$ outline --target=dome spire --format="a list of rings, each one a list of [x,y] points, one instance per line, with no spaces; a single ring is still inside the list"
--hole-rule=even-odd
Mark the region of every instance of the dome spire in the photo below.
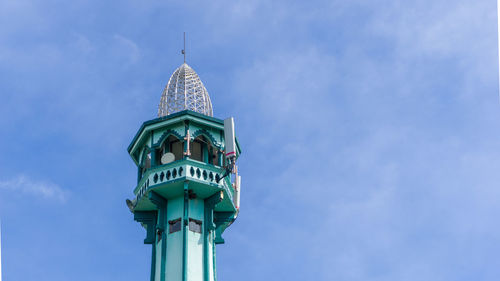
[[[208,92],[196,72],[187,64],[184,63],[174,71],[162,93],[158,111],[158,117],[162,117],[173,113],[185,110],[190,110],[213,117],[212,104]]]
[[[190,110],[210,116],[213,116],[212,105],[208,92],[197,74],[186,62],[186,50],[185,31],[184,34],[184,45],[181,52],[184,57],[184,63],[174,71],[162,93],[158,110],[158,116],[161,117],[177,112],[185,110]]]
[[[186,39],[186,34],[184,31],[184,43],[183,48],[181,53],[183,54],[184,58],[184,63],[186,63],[186,42],[185,37]]]

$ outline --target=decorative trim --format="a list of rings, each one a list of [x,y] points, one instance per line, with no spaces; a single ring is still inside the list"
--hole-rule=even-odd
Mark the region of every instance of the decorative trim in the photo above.
[[[146,225],[147,234],[143,244],[154,244],[155,240],[155,233],[157,217],[156,211],[135,211],[134,214],[134,220],[144,224],[146,224]]]
[[[171,129],[167,129],[169,130],[165,131],[159,139],[154,145],[152,146],[156,148],[161,146],[161,145],[164,141],[167,138],[171,135],[173,135],[180,140],[184,139],[183,138],[177,131]]]
[[[213,117],[212,117],[189,110],[185,110],[162,117],[143,122],[139,130],[134,137],[127,150],[131,154],[133,146],[140,137],[142,133],[147,126],[159,123],[167,120],[171,120],[179,118],[181,121],[187,118],[192,117],[202,120],[199,121],[205,121],[212,122],[220,125],[218,126],[223,126],[223,120]]]
[[[223,197],[221,193],[222,192],[218,192],[213,195],[209,197],[204,200],[204,220],[205,222],[203,226],[204,230],[204,245],[203,249],[205,258],[204,259],[204,266],[205,280],[210,280],[209,269],[208,261],[210,257],[209,252],[209,241],[208,236],[213,235],[213,231],[216,227],[214,220],[214,211],[215,205],[222,201]],[[213,272],[214,280],[216,279],[215,272],[215,248],[213,242],[213,238],[210,246],[212,247],[212,268]]]
[[[220,149],[222,149],[222,143],[216,141],[212,134],[205,129],[198,129],[197,132],[196,130],[192,136],[192,139],[194,139],[201,135],[203,135],[207,137],[211,141],[212,145]]]
[[[150,201],[155,204],[158,208],[162,208],[167,204],[167,200],[154,191],[151,191],[148,195]]]

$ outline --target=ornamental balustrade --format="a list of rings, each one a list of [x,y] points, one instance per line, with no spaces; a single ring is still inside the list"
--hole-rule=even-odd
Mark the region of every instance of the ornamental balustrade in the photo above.
[[[134,191],[138,202],[146,194],[148,190],[153,189],[162,185],[172,183],[179,181],[193,181],[202,183],[222,189],[226,190],[226,192],[230,197],[231,201],[233,201],[234,189],[228,176],[222,179],[224,172],[223,168],[211,165],[198,161],[190,159],[183,159],[168,164],[155,166],[146,171]]]

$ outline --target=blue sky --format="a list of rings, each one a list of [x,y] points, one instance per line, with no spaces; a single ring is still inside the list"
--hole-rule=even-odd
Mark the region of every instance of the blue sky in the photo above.
[[[218,280],[497,280],[500,275],[500,187],[500,149],[496,1],[396,1],[392,0],[312,1],[43,1],[1,0],[0,7],[0,215],[2,222],[3,271],[5,281],[30,280],[145,280],[149,277],[150,247],[141,244],[146,232],[134,221],[123,200],[131,198],[137,172],[125,149],[143,121],[155,118],[161,92],[172,72],[181,64],[182,32],[187,31],[187,62],[197,71],[211,96],[216,117],[234,116],[243,152],[239,164],[243,187],[241,215],[225,234],[226,244],[217,247]]]

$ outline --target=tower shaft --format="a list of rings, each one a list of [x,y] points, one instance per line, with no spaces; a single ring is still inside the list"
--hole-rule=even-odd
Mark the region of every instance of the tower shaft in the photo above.
[[[190,198],[189,189],[189,182],[184,182],[185,190],[183,195],[168,200],[153,192],[149,193],[149,198],[157,207],[157,211],[149,214],[156,233],[148,243],[152,244],[152,257],[151,280],[157,281],[172,280],[210,281],[215,280],[214,241],[215,233],[206,222],[209,221],[214,206],[213,201],[217,202],[218,194],[208,199]],[[144,221],[144,214],[140,213],[135,217],[139,221]]]
[[[233,163],[240,153],[238,142],[235,139],[235,152],[230,161],[225,159],[224,121],[188,110],[145,122],[127,150],[138,167],[138,182],[134,191],[135,199],[126,201],[136,220],[146,229],[146,237],[143,243],[152,245],[151,268],[150,281],[216,281],[216,244],[225,243],[221,236],[225,229],[234,222],[238,213],[238,188],[231,183],[231,177],[225,177],[229,171],[227,162]]]

